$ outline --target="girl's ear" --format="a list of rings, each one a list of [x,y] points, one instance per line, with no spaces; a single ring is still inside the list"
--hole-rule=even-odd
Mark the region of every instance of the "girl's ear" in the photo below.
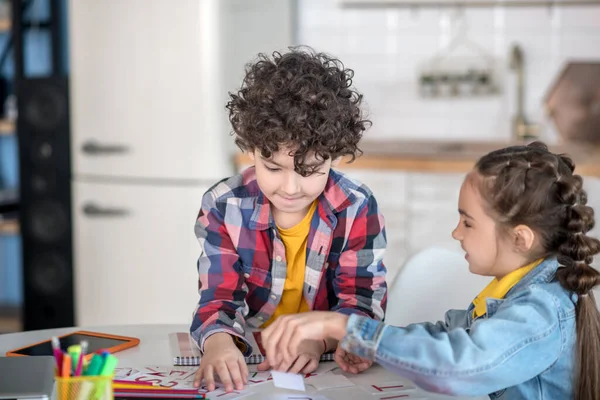
[[[255,153],[254,148],[253,150],[249,150],[246,152],[249,157],[250,157],[253,162],[255,162]]]
[[[517,225],[513,230],[514,245],[517,250],[522,253],[528,253],[533,249],[536,237],[535,232],[529,227],[525,225]]]

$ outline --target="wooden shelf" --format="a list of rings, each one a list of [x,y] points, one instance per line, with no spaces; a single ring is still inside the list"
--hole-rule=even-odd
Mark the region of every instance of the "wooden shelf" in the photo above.
[[[0,136],[14,135],[16,126],[14,121],[10,120],[2,119],[0,119]]]
[[[390,140],[377,142],[373,141],[362,143],[360,147],[365,152],[362,156],[357,158],[353,163],[347,164],[344,159],[336,167],[343,170],[350,169],[399,170],[418,172],[433,172],[466,173],[472,169],[476,161],[483,155],[493,150],[507,146],[522,143],[494,142],[435,142],[401,141]],[[560,144],[562,145],[549,145],[551,151],[558,153],[566,153],[572,157],[576,165],[576,173],[581,175],[588,176],[600,177],[600,145],[592,145]],[[235,155],[235,164],[238,169],[252,165],[251,160],[245,153]]]
[[[0,235],[16,235],[20,233],[20,229],[19,222],[16,220],[0,220]]]
[[[559,7],[578,6],[596,6],[600,5],[600,0],[340,0],[341,7],[352,8],[403,8],[434,7],[438,8],[443,7],[485,7],[489,8],[498,6],[503,7],[548,7],[555,6]]]
[[[0,32],[5,32],[10,30],[12,24],[10,19],[0,19]]]

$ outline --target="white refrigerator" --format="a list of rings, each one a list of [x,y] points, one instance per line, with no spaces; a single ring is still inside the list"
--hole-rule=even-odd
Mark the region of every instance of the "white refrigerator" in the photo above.
[[[203,194],[211,184],[235,172],[231,157],[235,151],[225,108],[229,92],[241,84],[244,64],[258,53],[284,49],[292,44],[294,11],[290,0],[69,0],[69,37],[70,92],[74,242],[74,264],[77,324],[86,326],[120,324],[163,323],[188,323],[198,298],[196,262],[201,250],[192,231]]]

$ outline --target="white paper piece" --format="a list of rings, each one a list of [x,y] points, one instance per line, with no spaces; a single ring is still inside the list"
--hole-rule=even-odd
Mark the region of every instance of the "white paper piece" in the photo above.
[[[406,399],[411,400],[427,400],[427,397],[422,397],[421,395],[409,392],[403,392],[405,393],[389,394],[385,394],[378,397],[372,397],[372,399],[383,400],[402,400]]]
[[[306,374],[312,376],[324,374],[331,371],[336,370],[341,370],[337,364],[333,361],[328,361],[326,362],[320,362],[318,367],[315,371],[310,374]]]
[[[277,371],[271,371],[271,375],[273,379],[274,386],[285,389],[297,390],[301,391],[305,391],[304,379],[303,375],[297,374],[288,373]]]
[[[318,391],[327,389],[349,387],[354,386],[354,383],[344,376],[328,372],[328,373],[313,377],[306,380],[306,384],[312,386]]]
[[[380,382],[370,384],[366,384],[360,385],[364,390],[373,395],[381,395],[389,393],[397,393],[407,391],[411,391],[416,390],[416,386],[408,381],[399,381],[398,380],[394,381]]]

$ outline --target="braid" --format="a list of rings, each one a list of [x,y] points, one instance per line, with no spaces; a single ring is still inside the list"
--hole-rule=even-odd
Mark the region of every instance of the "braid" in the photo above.
[[[594,226],[594,210],[587,205],[587,194],[583,188],[583,179],[578,175],[572,175],[560,179],[557,183],[559,197],[565,202],[563,224],[564,238],[558,246],[558,261],[564,267],[557,271],[557,277],[563,287],[580,295],[587,295],[594,287],[600,283],[600,273],[590,266],[594,255],[600,252],[600,242],[595,238],[586,235]]]
[[[600,240],[586,235],[594,226],[594,210],[587,205],[587,194],[583,187],[583,177],[574,174],[575,165],[572,159],[565,155],[557,155],[549,152],[547,146],[539,141],[526,146],[515,146],[495,151],[481,158],[476,165],[476,170],[482,178],[480,192],[489,210],[504,227],[510,228],[522,224],[528,226],[540,236],[541,251],[535,256],[556,256],[560,266],[555,275],[563,288],[578,295],[576,307],[577,341],[577,371],[574,398],[580,400],[596,398],[596,391],[600,384],[600,314],[597,309],[592,289],[600,283],[600,273],[591,266],[594,255],[600,252]]]

